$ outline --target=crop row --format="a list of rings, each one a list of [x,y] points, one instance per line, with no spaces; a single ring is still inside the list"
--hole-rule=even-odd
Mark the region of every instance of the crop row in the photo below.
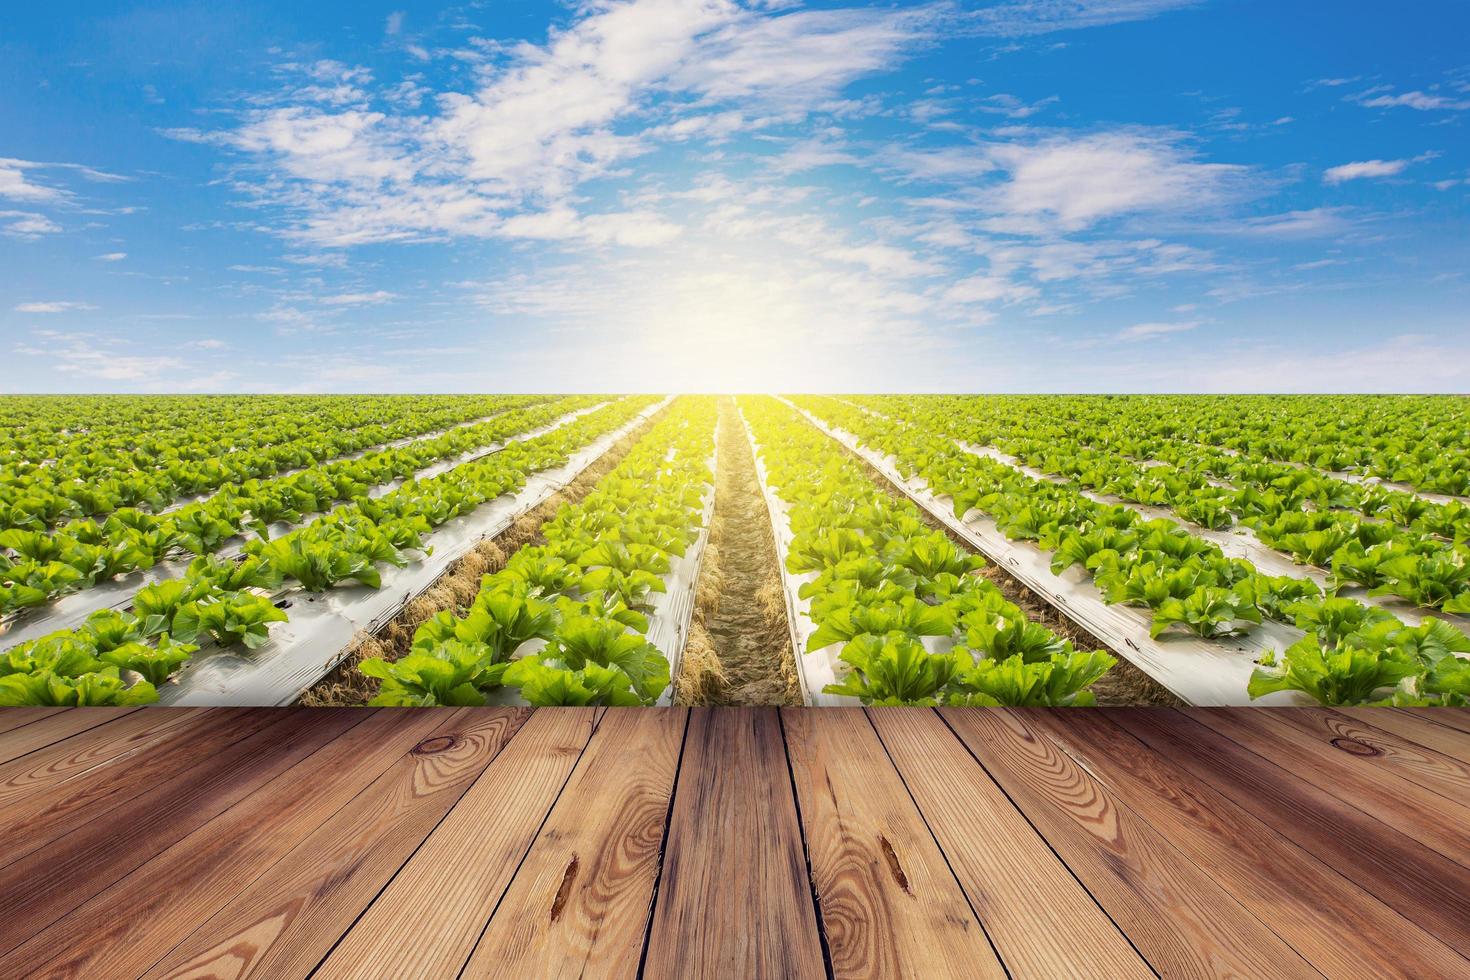
[[[1038,481],[1001,462],[962,449],[955,441],[988,442],[988,434],[970,428],[964,416],[918,399],[885,399],[895,417],[879,415],[830,398],[807,398],[798,403],[826,421],[854,434],[865,444],[894,457],[901,472],[924,479],[935,493],[950,496],[956,518],[976,510],[990,517],[1008,538],[1030,542],[1051,555],[1054,574],[1078,565],[1086,569],[1105,601],[1149,609],[1155,637],[1180,629],[1208,639],[1249,631],[1266,616],[1306,631],[1304,636],[1282,653],[1266,655],[1250,680],[1251,697],[1279,690],[1299,690],[1326,704],[1353,704],[1387,699],[1400,704],[1460,703],[1470,692],[1470,664],[1455,654],[1470,651],[1470,638],[1443,620],[1430,618],[1411,628],[1386,611],[1345,597],[1327,596],[1308,578],[1263,575],[1249,561],[1227,557],[1216,545],[1167,520],[1147,520],[1126,505],[1097,503],[1072,484]]]
[[[1031,621],[987,579],[977,574],[984,560],[959,548],[943,532],[928,528],[915,504],[886,494],[841,447],[775,399],[763,397],[742,404],[769,485],[784,504],[792,538],[786,549],[786,571],[808,578],[797,594],[817,628],[809,637],[803,657],[840,645],[838,681],[825,687],[825,694],[854,697],[866,704],[1064,705],[1092,703],[1090,687],[1117,663],[1104,651],[1079,651],[1045,627]]]
[[[1184,520],[1214,531],[1246,526],[1266,545],[1288,554],[1298,563],[1330,570],[1333,587],[1360,586],[1376,596],[1395,596],[1421,608],[1470,613],[1470,507],[1455,500],[1441,505],[1407,493],[1345,481],[1305,468],[1234,456],[1191,444],[1171,444],[1137,434],[1127,418],[1074,435],[1074,428],[1042,417],[1002,425],[985,412],[970,411],[952,415],[968,431],[987,431],[992,446],[1034,468],[1126,502],[1165,507]],[[889,398],[857,402],[885,412]],[[1227,487],[1217,483],[1222,476],[1232,481]],[[935,405],[935,415],[950,413]]]
[[[954,411],[967,413],[979,428],[999,430],[1053,423],[1079,435],[1116,429],[1134,439],[1212,447],[1262,460],[1283,462],[1412,485],[1422,491],[1464,495],[1470,492],[1470,406],[1461,400],[1436,397],[1315,396],[944,396],[931,399]]]
[[[427,553],[426,536],[433,528],[524,485],[529,474],[561,465],[573,450],[626,423],[652,402],[650,398],[624,398],[545,434],[508,445],[500,452],[463,463],[428,479],[409,481],[378,499],[356,494],[348,504],[272,541],[252,540],[236,561],[209,555],[194,560],[183,575],[141,588],[124,608],[99,610],[76,629],[61,630],[13,647],[0,656],[0,704],[129,704],[156,700],[156,687],[178,671],[203,642],[254,649],[266,640],[271,623],[286,621],[288,615],[271,597],[287,586],[318,593],[348,581],[378,588],[380,563],[406,565],[412,552]]]
[[[443,611],[417,629],[410,654],[396,661],[365,659],[359,669],[382,683],[374,705],[476,705],[513,695],[532,705],[634,705],[655,703],[670,684],[670,661],[647,637],[654,596],[666,590],[665,577],[696,540],[713,476],[707,463],[713,449],[716,411],[710,398],[684,398],[579,503],[564,505],[540,530],[544,543],[524,546],[513,554],[503,569],[484,578],[480,592],[464,615]]]
[[[44,531],[77,519],[100,519],[120,507],[131,507],[157,514],[185,497],[318,464],[326,461],[545,401],[525,396],[480,398],[469,404],[450,408],[433,402],[409,407],[392,418],[382,420],[382,407],[342,408],[320,415],[288,414],[272,425],[224,435],[193,431],[176,447],[157,447],[150,436],[137,437],[118,452],[101,449],[88,438],[64,450],[30,448],[26,459],[16,459],[0,478],[0,531],[11,529]]]
[[[57,597],[132,572],[149,570],[169,557],[213,555],[249,530],[264,541],[274,528],[299,523],[305,515],[325,511],[340,502],[368,496],[372,488],[410,477],[432,464],[540,427],[566,414],[597,403],[596,397],[578,396],[511,411],[477,424],[456,428],[430,439],[304,469],[292,475],[232,485],[204,500],[159,515],[128,507],[114,512],[100,524],[91,519],[74,520],[52,534],[23,528],[0,531],[0,570],[7,582],[0,585],[0,614],[46,604]]]

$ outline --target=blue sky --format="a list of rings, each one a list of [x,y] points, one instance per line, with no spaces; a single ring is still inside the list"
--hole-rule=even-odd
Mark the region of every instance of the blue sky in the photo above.
[[[1460,2],[1291,4],[1238,0],[1024,0],[906,5],[658,0],[587,4],[182,3],[22,5],[5,13],[0,49],[0,391],[913,390],[1393,390],[1470,391],[1470,46],[1470,6]]]

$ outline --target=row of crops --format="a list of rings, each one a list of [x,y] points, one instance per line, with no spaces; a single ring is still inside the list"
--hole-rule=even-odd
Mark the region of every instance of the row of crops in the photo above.
[[[1448,398],[1289,398],[890,396],[740,397],[738,413],[770,513],[802,691],[809,704],[1086,705],[1121,657],[1191,703],[1462,704],[1470,697],[1470,486],[1470,411]],[[154,398],[0,398],[0,449],[0,704],[289,703],[343,660],[354,637],[380,629],[481,540],[494,538],[601,459],[617,460],[582,496],[563,504],[464,601],[447,605],[418,625],[409,650],[344,666],[370,679],[376,704],[653,704],[668,701],[679,667],[713,504],[717,409],[713,397],[496,396]],[[1108,649],[1080,649],[1002,594],[987,563]]]

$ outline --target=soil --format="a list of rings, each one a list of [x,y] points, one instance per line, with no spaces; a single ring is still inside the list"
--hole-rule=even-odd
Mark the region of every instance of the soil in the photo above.
[[[587,496],[598,482],[619,463],[667,411],[667,406],[634,428],[565,487],[522,516],[500,534],[483,540],[451,566],[429,589],[405,605],[394,618],[375,634],[361,633],[340,665],[303,695],[298,703],[311,707],[365,706],[377,693],[378,681],[361,673],[357,666],[363,659],[377,657],[393,662],[409,652],[417,628],[442,610],[451,609],[460,615],[467,611],[480,589],[482,577],[500,571],[512,555],[523,546],[541,543],[540,529],[564,504],[575,503]]]
[[[980,573],[998,587],[1006,599],[1021,608],[1030,620],[1046,627],[1081,650],[1106,650],[1117,658],[1117,664],[1091,687],[1099,706],[1185,706],[1185,702],[1154,680],[1124,657],[1068,618],[1009,573],[988,560]],[[879,471],[854,451],[843,446],[850,456],[861,465],[875,483],[896,499],[909,500],[908,496]],[[920,507],[920,515],[927,525],[943,532],[959,546],[971,553],[978,553],[972,545],[937,518]]]
[[[772,527],[758,481],[753,453],[732,397],[721,398],[715,502],[710,535],[697,586],[695,611],[674,691],[674,703],[684,705],[798,705],[802,703],[791,642]]]

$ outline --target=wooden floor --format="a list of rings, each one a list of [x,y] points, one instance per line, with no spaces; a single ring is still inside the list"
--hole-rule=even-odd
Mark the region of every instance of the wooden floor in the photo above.
[[[1470,964],[1470,713],[1460,711],[787,709],[77,710],[0,710],[0,805],[5,833],[0,872],[0,976],[139,977],[752,977],[1468,977]]]

